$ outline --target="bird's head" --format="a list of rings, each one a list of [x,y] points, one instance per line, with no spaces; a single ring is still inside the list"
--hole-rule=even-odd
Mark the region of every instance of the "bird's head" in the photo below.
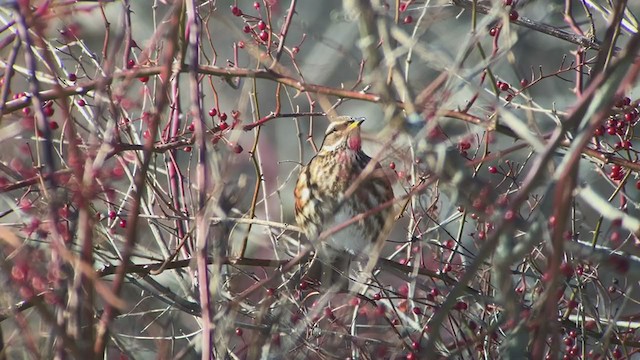
[[[337,116],[331,123],[326,130],[324,139],[320,151],[327,153],[342,149],[347,149],[353,151],[361,151],[361,144],[360,125],[364,122],[364,118],[359,118],[348,116]]]

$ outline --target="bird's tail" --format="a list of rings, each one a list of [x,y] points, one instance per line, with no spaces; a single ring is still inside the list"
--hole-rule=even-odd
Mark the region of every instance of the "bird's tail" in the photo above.
[[[349,282],[349,273],[352,256],[344,251],[339,251],[329,247],[325,246],[318,250],[307,272],[308,279],[321,283],[321,288],[328,290],[333,290],[337,292],[348,290]]]

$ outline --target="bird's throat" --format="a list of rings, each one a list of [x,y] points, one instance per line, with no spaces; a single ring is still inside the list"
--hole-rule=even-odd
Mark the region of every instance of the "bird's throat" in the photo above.
[[[348,140],[348,145],[349,149],[355,151],[359,151],[361,148],[361,138],[359,135],[353,134],[355,135],[349,136]]]

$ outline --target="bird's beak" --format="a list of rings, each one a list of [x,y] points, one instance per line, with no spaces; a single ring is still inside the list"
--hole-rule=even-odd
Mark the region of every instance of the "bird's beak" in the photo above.
[[[349,124],[348,129],[350,131],[355,130],[355,129],[360,127],[361,125],[365,120],[364,118],[360,118]]]

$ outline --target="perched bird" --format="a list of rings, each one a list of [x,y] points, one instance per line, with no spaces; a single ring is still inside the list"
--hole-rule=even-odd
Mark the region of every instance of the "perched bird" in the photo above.
[[[394,197],[391,184],[378,162],[367,168],[371,158],[363,152],[360,127],[365,119],[346,116],[335,117],[327,129],[320,150],[300,172],[294,191],[296,221],[316,249],[316,256],[307,273],[308,278],[318,281],[326,288],[338,284],[342,290],[348,285],[348,275],[351,257],[365,253],[380,237],[382,232],[388,228],[392,206],[382,207],[380,206]],[[319,235],[324,231],[341,226],[345,227],[323,239],[319,239]],[[362,217],[346,226],[344,225],[358,215]]]

